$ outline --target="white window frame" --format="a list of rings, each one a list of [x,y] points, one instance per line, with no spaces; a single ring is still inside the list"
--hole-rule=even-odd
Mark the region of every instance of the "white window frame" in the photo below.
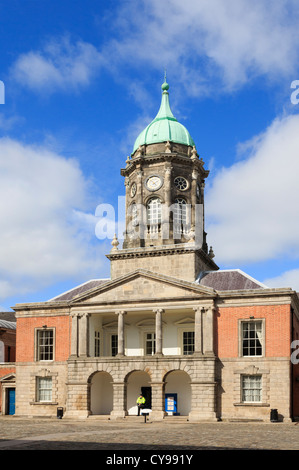
[[[147,211],[147,224],[151,226],[158,226],[161,224],[162,218],[162,203],[160,198],[156,196],[155,197],[151,197],[147,202],[146,207]]]
[[[260,357],[265,357],[265,319],[258,318],[254,319],[246,319],[240,319],[239,322],[239,357],[249,358]],[[257,338],[252,338],[251,342],[255,342],[255,346],[252,346],[252,350],[253,348],[257,349],[257,341],[260,341],[261,345],[261,354],[244,354],[244,345],[243,347],[244,340],[243,335],[244,337],[244,328],[245,324],[248,324],[256,326],[257,324],[261,324],[261,331],[257,334],[261,337]],[[250,339],[247,340],[250,341]]]
[[[257,404],[262,403],[263,389],[263,380],[262,375],[258,374],[252,375],[243,374],[240,376],[241,382],[240,386],[241,392],[241,403],[248,404]],[[256,396],[259,399],[255,399]],[[247,381],[247,383],[244,382]]]
[[[183,328],[181,332],[181,355],[185,356],[189,356],[193,354],[194,354],[195,346],[195,333],[194,328]],[[193,352],[192,352],[188,354],[184,354],[184,333],[193,333]]]
[[[53,381],[51,376],[49,377],[36,377],[36,392],[37,402],[42,403],[50,403],[52,402],[53,392]],[[46,384],[50,384],[47,387]]]
[[[56,341],[55,328],[36,328],[35,331],[35,360],[39,362],[51,362],[55,361],[55,347]],[[51,348],[52,348],[51,354],[51,358],[42,358],[44,353],[41,352],[41,347],[44,346],[40,344],[40,337],[42,333],[46,333],[47,332],[52,332],[52,344],[46,345]]]
[[[154,331],[147,331],[145,332],[144,333],[144,355],[147,356],[151,356],[155,354],[156,350],[156,336]],[[152,351],[151,353],[147,353],[147,348],[148,340],[151,344]],[[147,336],[150,335],[153,337],[150,339],[148,339]]]

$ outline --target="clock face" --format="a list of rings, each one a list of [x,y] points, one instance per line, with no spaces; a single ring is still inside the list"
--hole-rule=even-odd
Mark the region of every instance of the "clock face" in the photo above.
[[[134,182],[131,187],[130,193],[132,198],[133,197],[134,197],[136,193],[137,189],[137,186],[135,182]]]
[[[186,190],[188,187],[188,181],[183,177],[179,176],[174,179],[174,183],[177,188],[182,191]]]
[[[146,187],[148,190],[153,191],[158,190],[162,185],[162,179],[158,176],[152,176],[148,178],[146,182]]]

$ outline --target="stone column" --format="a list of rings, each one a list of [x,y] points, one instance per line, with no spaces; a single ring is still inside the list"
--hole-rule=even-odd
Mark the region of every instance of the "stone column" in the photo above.
[[[156,312],[155,323],[156,345],[156,350],[155,354],[160,356],[163,354],[162,351],[162,314],[164,311],[163,309],[159,308],[155,309],[154,310],[155,314]]]
[[[124,315],[127,313],[124,311],[117,311],[116,313],[118,316],[118,356],[124,356],[124,350],[125,352],[124,343]]]
[[[126,388],[127,384],[124,382],[113,382],[113,409],[111,413],[110,414],[111,419],[123,418],[127,415],[126,406]]]
[[[71,313],[71,356],[76,357],[78,356],[78,318],[79,314],[77,313]]]
[[[213,306],[209,306],[204,308],[204,318],[203,339],[203,353],[205,354],[214,355],[214,308]]]
[[[202,341],[202,307],[196,307],[194,308],[195,314],[195,335],[194,333],[195,339],[194,350],[194,354],[199,355],[203,354]]]
[[[84,357],[90,356],[89,355],[89,315],[88,313],[84,313],[80,316],[79,325],[79,356]]]
[[[153,382],[151,383],[152,393],[152,413],[150,414],[150,418],[154,421],[161,421],[163,418],[165,414],[165,409],[164,411],[165,406],[164,402],[165,398],[164,389],[164,382]]]

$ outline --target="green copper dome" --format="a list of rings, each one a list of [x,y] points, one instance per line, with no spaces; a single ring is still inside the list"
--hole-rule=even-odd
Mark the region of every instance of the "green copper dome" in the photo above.
[[[163,91],[160,108],[154,120],[140,133],[135,142],[133,150],[133,154],[137,150],[139,146],[169,141],[191,146],[195,145],[193,140],[186,128],[176,120],[171,111],[169,103],[169,95],[168,91],[169,87],[165,80],[161,87]]]

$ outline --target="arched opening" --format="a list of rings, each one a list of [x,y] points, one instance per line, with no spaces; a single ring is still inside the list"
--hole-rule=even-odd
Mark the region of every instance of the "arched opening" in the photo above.
[[[162,212],[162,206],[160,198],[156,197],[152,197],[147,203],[146,207],[147,217],[147,221],[148,233],[151,235],[157,234],[159,232],[161,228]]]
[[[113,408],[113,386],[112,384],[113,380],[110,374],[106,372],[98,372],[93,375],[91,379],[90,400],[90,411],[92,415],[109,415]]]
[[[186,416],[190,414],[191,408],[191,391],[190,376],[186,372],[179,370],[174,371],[170,371],[165,377],[165,410],[168,415],[179,415]]]
[[[138,415],[138,409],[136,403],[137,398],[138,398],[141,392],[146,399],[145,407],[151,407],[151,380],[149,374],[143,371],[134,371],[128,375],[127,380],[127,409],[128,415]]]
[[[190,208],[184,198],[179,197],[175,199],[173,215],[173,228],[174,236],[179,237],[183,234],[188,234],[190,230],[190,220],[191,216],[190,212]]]

